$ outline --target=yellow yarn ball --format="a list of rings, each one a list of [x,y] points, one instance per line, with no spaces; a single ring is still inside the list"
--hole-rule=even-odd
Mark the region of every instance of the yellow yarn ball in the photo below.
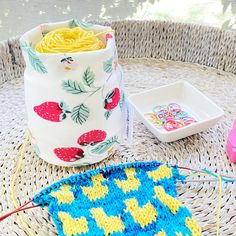
[[[87,31],[79,27],[74,27],[76,28],[59,28],[49,32],[36,44],[35,49],[37,51],[41,53],[62,53],[81,52],[99,50],[105,48],[105,46],[103,42],[96,36],[104,32],[99,33],[95,35],[93,31]]]

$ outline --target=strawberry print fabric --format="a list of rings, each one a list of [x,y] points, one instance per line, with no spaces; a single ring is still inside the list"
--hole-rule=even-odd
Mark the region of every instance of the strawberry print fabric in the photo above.
[[[118,58],[113,31],[108,27],[89,24],[76,20],[57,23],[41,25],[26,33],[21,37],[20,41],[23,54],[26,64],[26,68],[24,76],[25,84],[25,93],[28,121],[28,127],[34,138],[34,145],[37,146],[39,156],[50,163],[65,166],[74,166],[87,165],[100,161],[113,153],[119,144],[121,139],[123,126],[123,106],[125,98],[125,93],[123,89],[122,71],[118,63]],[[54,29],[62,27],[75,27],[77,26],[81,27],[86,30],[92,30],[98,32],[105,32],[99,35],[99,36],[106,46],[104,49],[82,53],[71,53],[43,54],[35,51],[34,46],[46,33]]]

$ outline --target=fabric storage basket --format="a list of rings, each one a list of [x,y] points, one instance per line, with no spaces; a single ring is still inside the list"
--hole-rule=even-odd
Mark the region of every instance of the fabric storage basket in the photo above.
[[[26,68],[24,74],[25,98],[28,120],[28,127],[32,135],[32,142],[38,155],[48,163],[64,166],[77,166],[91,164],[100,161],[113,153],[119,143],[122,134],[123,126],[123,114],[122,110],[124,102],[124,95],[122,77],[122,72],[117,60],[117,53],[114,35],[110,27],[103,26],[71,20],[71,21],[41,25],[31,30],[23,35],[20,40],[21,47],[26,64]],[[34,45],[49,31],[62,27],[76,27],[76,26],[96,32],[105,32],[98,36],[106,45],[104,49],[94,51],[71,53],[40,53],[34,50]]]

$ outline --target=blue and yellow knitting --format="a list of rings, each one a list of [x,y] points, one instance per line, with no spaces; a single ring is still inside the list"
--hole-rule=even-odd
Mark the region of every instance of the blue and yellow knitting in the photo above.
[[[82,235],[97,236],[118,236],[123,235],[134,236],[197,236],[201,235],[201,230],[198,224],[186,207],[179,201],[175,198],[177,194],[175,185],[177,180],[184,180],[184,176],[179,174],[177,167],[169,167],[168,165],[156,162],[139,162],[107,167],[93,171],[89,171],[82,174],[78,174],[62,180],[45,189],[35,196],[34,202],[43,206],[47,205],[50,213],[57,227],[59,235],[76,236]]]

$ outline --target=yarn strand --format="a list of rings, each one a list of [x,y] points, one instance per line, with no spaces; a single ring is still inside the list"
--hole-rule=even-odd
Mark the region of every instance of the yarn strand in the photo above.
[[[31,137],[30,133],[28,133],[25,138],[20,150],[20,155],[15,172],[14,173],[12,176],[12,178],[10,186],[10,195],[13,205],[15,208],[19,208],[20,207],[17,201],[14,190],[15,183],[17,178],[18,178],[23,162],[23,158],[26,151],[26,148],[29,143],[30,135]],[[18,212],[18,217],[21,224],[24,228],[29,236],[34,236],[34,234],[33,232],[28,225],[22,215],[21,212]],[[23,207],[25,205],[24,203]]]
[[[219,236],[220,226],[220,214],[222,202],[222,192],[223,194],[222,180],[224,180],[226,182],[235,182],[235,179],[222,179],[221,175],[216,173],[214,173],[208,170],[204,170],[196,171],[194,170],[193,172],[195,173],[188,175],[188,177],[191,176],[196,176],[194,175],[200,176],[204,176],[208,175],[218,178],[219,183],[218,200],[217,208],[216,219],[216,232],[217,230],[216,236]],[[205,181],[210,181],[208,180],[207,180]],[[185,169],[184,167],[183,169]]]
[[[220,214],[222,203],[222,195],[223,191],[222,184],[222,179],[220,175],[218,174],[216,174],[219,180],[219,192],[218,199],[217,214],[217,236],[221,235],[220,234],[219,232],[220,230]]]

